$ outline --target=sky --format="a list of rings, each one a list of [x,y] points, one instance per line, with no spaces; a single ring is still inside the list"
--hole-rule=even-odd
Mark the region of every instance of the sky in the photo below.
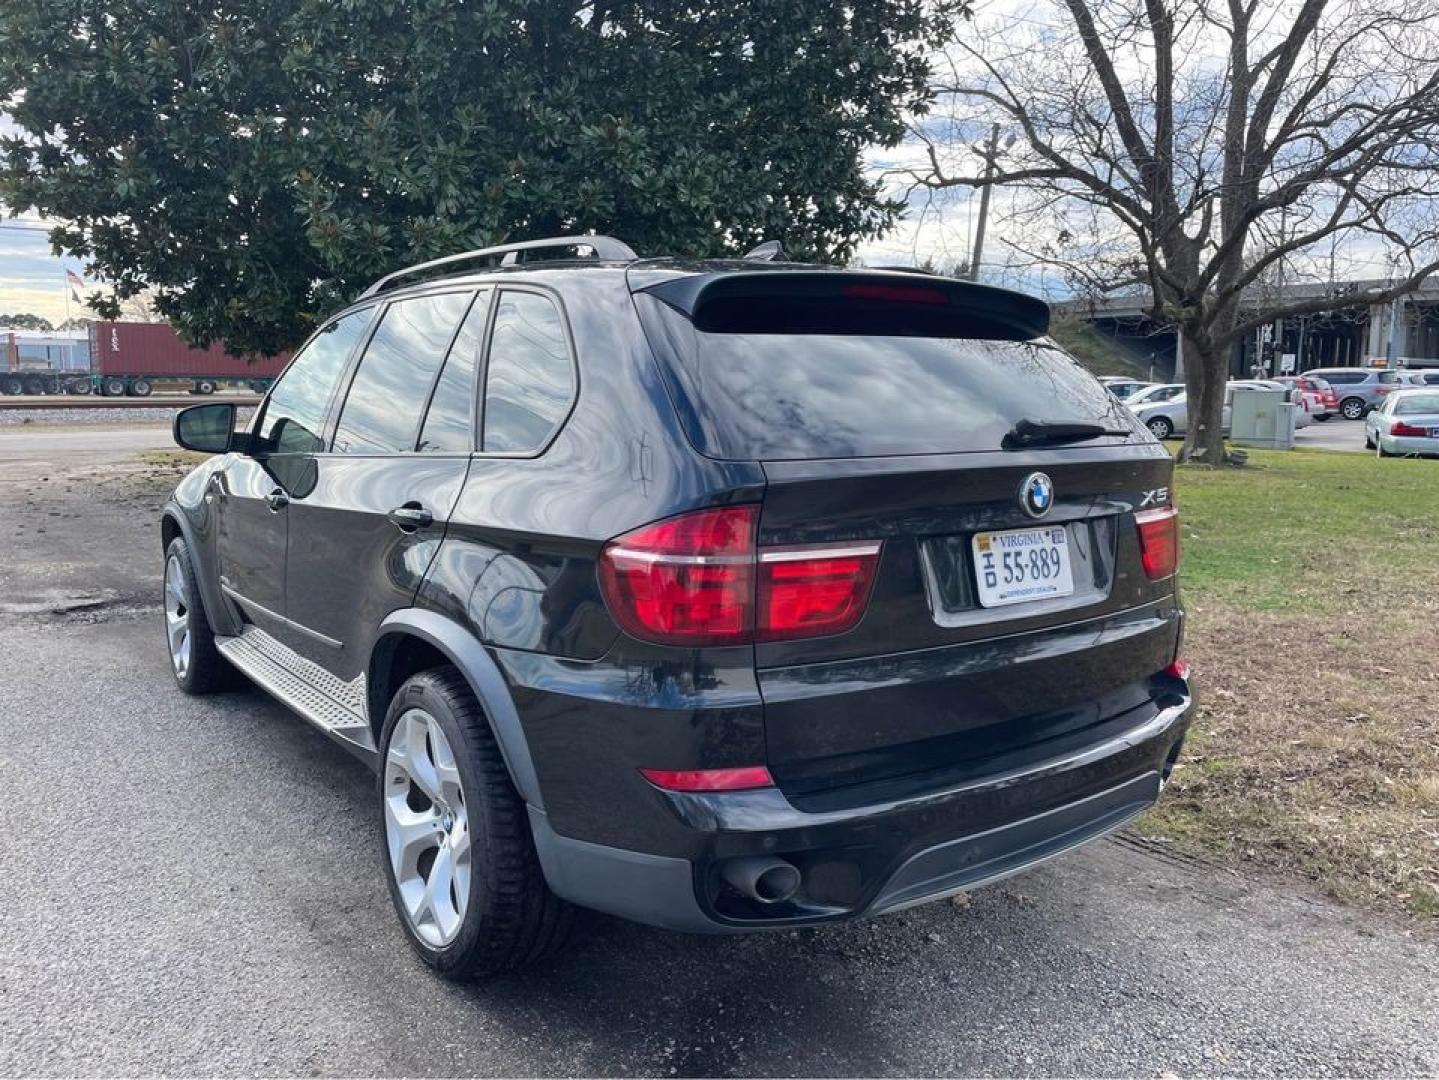
[[[921,194],[910,200],[908,213],[887,236],[860,246],[859,260],[868,265],[912,265],[930,261],[946,271],[968,263],[979,196],[968,189],[958,189],[930,200]],[[67,318],[65,269],[84,274],[80,260],[61,260],[52,255],[42,221],[6,219],[0,206],[0,314],[28,311],[57,322]],[[1055,272],[1017,265],[1021,261],[1006,244],[1006,211],[1015,193],[1001,187],[994,191],[981,277],[1056,299],[1065,295],[1066,287]],[[973,36],[1011,32],[1066,32],[1051,0],[979,0],[967,32]],[[892,149],[872,148],[865,157],[872,172],[877,177],[892,169],[923,164],[924,154],[920,145],[908,143]],[[1351,269],[1365,263],[1363,276],[1383,276],[1382,253],[1374,243],[1374,250],[1350,261]],[[0,113],[0,134],[15,130],[6,117]],[[69,315],[82,313],[72,300]]]

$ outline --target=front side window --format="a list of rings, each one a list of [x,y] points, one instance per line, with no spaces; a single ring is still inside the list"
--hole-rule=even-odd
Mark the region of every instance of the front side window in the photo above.
[[[339,454],[393,453],[414,450],[424,407],[452,337],[473,296],[467,292],[429,295],[393,302],[388,306],[359,363],[341,412],[332,449]]]
[[[539,294],[506,290],[500,294],[489,351],[484,410],[483,450],[492,453],[531,453],[542,448],[569,411],[575,388],[575,375],[561,313],[552,299]]]
[[[350,354],[361,339],[373,311],[366,308],[348,314],[327,325],[305,345],[273,388],[267,400],[259,431],[262,451],[273,454],[313,453],[322,449],[325,422],[333,392]]]

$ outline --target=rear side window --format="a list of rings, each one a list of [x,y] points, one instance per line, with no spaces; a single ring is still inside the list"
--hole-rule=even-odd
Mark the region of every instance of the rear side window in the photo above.
[[[1332,384],[1347,385],[1363,381],[1364,377],[1363,373],[1349,372],[1334,372],[1332,373],[1327,373],[1322,377]]]
[[[469,452],[472,448],[472,416],[475,399],[475,380],[489,308],[490,290],[483,290],[475,299],[448,354],[429,406],[417,449],[422,452]]]
[[[1132,414],[1081,365],[1051,342],[841,333],[736,333],[699,331],[685,316],[655,297],[638,294],[636,299],[692,443],[704,454],[717,458],[770,460],[901,455],[995,450],[1019,420],[1095,423],[1130,431]]]
[[[1382,371],[1377,374],[1377,381],[1382,384],[1393,384],[1400,381],[1397,373],[1392,371]]]
[[[536,293],[502,290],[499,297],[488,356],[484,410],[483,450],[492,453],[531,453],[543,447],[568,412],[575,392],[575,375],[562,315],[552,299]]]
[[[389,453],[414,450],[425,404],[446,351],[472,296],[468,293],[446,293],[396,301],[388,306],[362,357],[343,406],[332,449],[337,453]]]

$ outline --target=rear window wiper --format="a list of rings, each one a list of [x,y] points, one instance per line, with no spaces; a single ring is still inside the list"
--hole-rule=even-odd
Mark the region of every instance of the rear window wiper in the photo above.
[[[1081,422],[1049,421],[1036,421],[1025,418],[1019,420],[1004,437],[1001,444],[1004,449],[1017,449],[1085,440],[1107,436],[1127,436],[1133,433],[1128,429],[1110,428],[1100,424]]]

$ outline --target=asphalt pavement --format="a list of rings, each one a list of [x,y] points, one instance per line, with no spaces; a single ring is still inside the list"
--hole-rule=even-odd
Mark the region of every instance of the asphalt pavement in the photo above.
[[[1295,433],[1295,444],[1297,448],[1304,448],[1359,452],[1367,452],[1364,446],[1364,434],[1365,426],[1362,421],[1352,421],[1336,416],[1324,421],[1316,421]]]
[[[117,429],[38,449],[0,437],[0,513],[9,543],[0,570],[0,806],[0,1074],[409,1075],[670,1075],[1159,1074],[1374,1075],[1439,1073],[1439,942],[1432,933],[1322,901],[1297,883],[1256,880],[1121,834],[970,897],[848,926],[738,938],[687,937],[589,916],[569,954],[531,972],[465,988],[438,981],[407,950],[381,879],[373,781],[366,768],[256,690],[189,700],[172,687],[161,637],[157,508],[169,479],[162,470],[125,464],[139,436]]]

